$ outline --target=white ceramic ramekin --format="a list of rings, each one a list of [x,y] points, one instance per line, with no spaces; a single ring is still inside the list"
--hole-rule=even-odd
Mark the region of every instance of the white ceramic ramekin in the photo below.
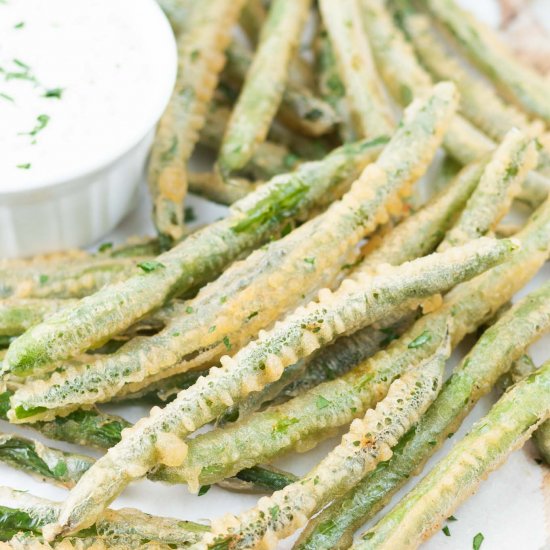
[[[139,185],[144,183],[144,168],[154,133],[154,128],[166,106],[173,88],[177,65],[177,55],[174,37],[166,18],[154,0],[133,0],[134,9],[143,11],[148,23],[146,40],[153,45],[156,55],[166,69],[160,72],[162,76],[151,83],[150,104],[135,105],[135,115],[139,120],[128,137],[101,155],[101,160],[94,165],[82,166],[72,170],[56,181],[39,182],[16,189],[0,190],[0,258],[20,257],[89,245],[96,241],[113,229],[134,205]],[[60,160],[64,154],[60,151]]]

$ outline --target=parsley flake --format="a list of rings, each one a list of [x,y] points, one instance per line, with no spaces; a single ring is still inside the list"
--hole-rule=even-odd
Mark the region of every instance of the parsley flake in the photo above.
[[[198,492],[198,496],[202,496],[208,492],[210,490],[211,486],[212,485],[204,485],[202,486],[201,486]]]
[[[411,349],[415,349],[420,347],[431,340],[431,334],[429,331],[425,331],[421,334],[415,339],[408,344],[408,348]]]
[[[29,163],[25,163],[23,164],[19,164],[15,166],[19,169],[29,170],[31,168],[31,164]]]
[[[444,526],[442,529],[442,532],[446,535],[444,536],[450,537],[451,535],[450,531],[448,526]]]
[[[290,426],[291,426],[299,422],[300,421],[296,418],[283,418],[277,422],[273,428],[272,432],[281,434],[286,432]]]
[[[148,260],[150,261],[145,261],[138,264],[137,265],[138,268],[142,269],[145,273],[149,273],[159,268],[163,268],[166,266],[160,262],[153,260]]]
[[[484,537],[482,533],[479,533],[475,535],[473,539],[473,550],[479,550],[481,546],[483,541],[484,541]]]
[[[325,398],[321,395],[320,394],[317,398],[316,403],[317,408],[319,409],[323,409],[329,406],[330,405],[330,401]]]
[[[48,98],[50,98],[61,99],[64,90],[61,88],[54,88],[52,89],[48,89],[43,95],[43,97]]]
[[[231,350],[232,346],[228,337],[229,336],[225,336],[223,339],[223,342],[225,346],[228,351]]]

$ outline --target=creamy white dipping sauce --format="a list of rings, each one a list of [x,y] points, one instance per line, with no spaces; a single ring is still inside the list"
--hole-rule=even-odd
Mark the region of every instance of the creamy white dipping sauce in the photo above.
[[[169,26],[154,0],[0,0],[0,192],[19,192],[69,180],[107,165],[140,141],[155,124],[170,94],[165,83],[172,81],[176,68],[176,52],[169,58],[158,53],[166,51],[166,40],[173,40]]]

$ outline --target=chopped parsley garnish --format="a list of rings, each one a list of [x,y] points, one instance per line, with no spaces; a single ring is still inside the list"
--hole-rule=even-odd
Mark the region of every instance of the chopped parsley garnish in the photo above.
[[[43,95],[43,97],[48,98],[52,98],[61,99],[64,90],[61,88],[54,88],[52,89],[48,89]]]
[[[210,490],[211,486],[212,485],[204,485],[202,486],[201,486],[198,492],[198,496],[202,496],[208,492]]]
[[[277,422],[273,428],[272,432],[282,434],[286,432],[290,426],[291,426],[299,422],[300,421],[296,418],[283,418]]]
[[[330,401],[325,398],[321,395],[320,394],[317,398],[316,403],[317,408],[319,409],[323,409],[329,406],[330,405]]]
[[[185,311],[189,314],[193,313],[194,310],[193,307],[189,306],[187,306]]]
[[[444,536],[450,537],[451,535],[450,531],[448,526],[444,526],[442,529],[442,532],[446,535]]]
[[[6,93],[0,92],[0,97],[7,100],[7,101],[14,102],[14,98]]]
[[[421,334],[415,339],[408,344],[408,348],[411,349],[415,349],[420,347],[431,340],[431,335],[429,331],[425,331]]]
[[[481,546],[483,541],[484,541],[484,537],[482,533],[479,533],[475,535],[473,539],[473,550],[479,550]]]
[[[480,533],[478,533],[474,538],[473,542],[472,543],[472,548],[475,550],[479,550],[481,547],[481,543],[484,541],[485,537]]]
[[[209,333],[213,333],[216,329],[216,325],[212,325],[214,326],[209,327],[208,332]]]
[[[105,242],[100,245],[98,249],[99,252],[104,252],[113,248],[113,243],[111,242]]]
[[[225,336],[223,339],[223,342],[225,346],[228,351],[231,350],[232,346],[228,337],[229,336]]]
[[[315,263],[315,258],[313,257],[307,257],[309,258],[304,258],[304,262],[309,263],[307,264],[314,265]]]
[[[29,132],[23,132],[19,135],[28,135],[33,137],[35,136],[46,127],[50,120],[50,116],[45,114],[41,114],[37,116],[37,122],[34,128]]]
[[[42,274],[39,277],[39,282],[40,284],[44,284],[48,282],[49,278],[48,275]]]
[[[14,24],[14,29],[21,29],[25,26],[25,22],[22,21],[20,22],[15,25]]]
[[[24,69],[29,70],[30,68],[30,66],[18,59],[13,59],[13,63]]]
[[[148,260],[150,261],[145,261],[138,264],[137,267],[138,267],[144,271],[144,272],[149,273],[159,268],[163,268],[166,266],[160,262],[153,260]]]
[[[29,163],[25,163],[23,164],[19,164],[15,166],[19,169],[29,170],[31,168],[31,164]]]
[[[447,521],[454,522],[454,521],[458,521],[458,519],[454,516],[452,515],[447,518]]]
[[[189,207],[185,207],[184,214],[184,220],[186,223],[190,223],[195,222],[197,218],[193,207],[191,206],[187,206]]]
[[[247,320],[249,320],[258,315],[258,311],[255,311],[251,313],[247,316]]]

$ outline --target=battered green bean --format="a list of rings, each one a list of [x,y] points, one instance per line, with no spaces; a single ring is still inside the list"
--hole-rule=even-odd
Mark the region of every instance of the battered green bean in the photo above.
[[[550,328],[550,283],[532,293],[508,312],[484,334],[446,382],[440,394],[416,427],[404,436],[396,448],[390,461],[367,476],[342,499],[337,500],[319,515],[305,530],[295,547],[300,550],[320,550],[332,548],[347,549],[352,542],[354,531],[380,511],[398,489],[418,471],[456,429],[481,397],[489,393],[498,379],[524,351],[527,346]]]
[[[177,80],[172,97],[159,123],[150,158],[148,180],[153,202],[154,221],[160,236],[166,242],[177,242],[184,235],[183,202],[187,189],[186,164],[198,139],[200,130],[204,124],[208,105],[214,94],[220,72],[225,61],[224,52],[231,38],[231,30],[237,19],[244,0],[206,0],[195,3],[191,11],[190,21],[186,31],[178,36],[179,63]]]
[[[327,30],[335,55],[340,76],[345,88],[346,100],[350,115],[350,119],[356,135],[363,137],[368,137],[391,131],[394,126],[393,116],[385,100],[370,51],[370,47],[361,22],[361,16],[357,0],[321,0],[319,4],[324,24]]]
[[[249,162],[246,169],[245,174],[253,179],[260,179],[271,178],[279,174],[287,172],[296,167],[300,160],[287,149],[284,145],[270,141],[265,141],[259,145],[252,158]],[[218,150],[230,116],[230,109],[219,105],[214,101],[210,107],[205,125],[203,128],[200,139],[201,144],[217,151]],[[243,183],[243,192],[246,192],[246,187]],[[227,183],[231,185],[231,178]]]
[[[97,542],[105,544],[107,548],[126,548],[135,548],[148,542],[165,544],[167,548],[172,547],[185,548],[198,541],[203,534],[209,530],[208,526],[196,523],[169,518],[149,515],[134,509],[123,508],[118,510],[106,510],[93,527],[76,535],[75,542],[82,537],[92,537]],[[60,508],[60,503],[32,496],[25,492],[17,491],[4,487],[0,487],[0,499],[10,502],[10,507],[0,507],[0,540],[9,540],[19,532],[40,536],[41,528],[55,520]]]
[[[536,371],[538,367],[534,363],[529,355],[525,354],[515,361],[509,372],[502,376],[500,381],[503,387],[507,388],[527,377]],[[550,422],[544,422],[533,432],[533,440],[542,457],[547,464],[550,464]]]
[[[75,303],[75,300],[23,299],[9,299],[5,300],[0,300],[0,336],[17,336],[21,334],[26,330],[40,322],[49,315]]]
[[[470,13],[458,7],[454,0],[428,0],[427,5],[431,12],[445,27],[458,42],[472,61],[478,65],[485,73],[510,99],[518,104],[530,114],[541,117],[546,123],[550,123],[550,101],[548,97],[547,84],[542,76],[537,74],[525,64],[515,59],[507,48],[490,28],[474,18]]]
[[[122,283],[111,285],[60,313],[22,335],[12,344],[3,364],[3,370],[21,376],[46,370],[53,361],[67,358],[106,340],[130,326],[136,321],[171,298],[216,277],[232,261],[262,244],[293,220],[331,200],[335,191],[354,178],[371,159],[376,158],[386,137],[371,141],[364,141],[338,148],[322,161],[304,163],[294,172],[280,175],[232,205],[226,217],[194,233],[175,247],[137,270],[137,274]]]
[[[246,0],[245,4],[242,10],[239,22],[247,37],[252,44],[256,44],[259,38],[260,30],[265,21],[267,14],[261,0]]]
[[[131,480],[142,476],[155,464],[178,466],[183,462],[187,453],[187,446],[181,439],[216,417],[228,406],[280,377],[284,368],[309,355],[323,344],[327,344],[343,333],[355,331],[408,304],[417,304],[419,300],[444,290],[463,280],[470,278],[505,259],[516,246],[509,241],[494,241],[484,238],[465,246],[395,267],[388,267],[384,274],[376,277],[361,277],[359,282],[348,281],[334,294],[329,291],[320,293],[319,301],[299,309],[267,333],[261,333],[258,340],[241,349],[233,358],[226,356],[222,359],[222,368],[212,368],[207,376],[202,377],[190,388],[181,392],[175,400],[163,409],[153,409],[151,416],[126,432],[121,443],[110,449],[81,479],[69,495],[58,521],[49,531],[48,537],[61,533],[66,534],[92,524],[106,506]]]
[[[299,305],[312,299],[320,288],[333,287],[342,274],[342,266],[356,260],[358,242],[387,218],[390,208],[426,168],[441,141],[441,136],[452,113],[455,100],[452,87],[441,84],[428,100],[408,110],[403,123],[375,163],[368,166],[341,201],[333,204],[327,212],[302,225],[285,237],[250,255],[246,260],[231,267],[217,280],[204,288],[195,299],[187,302],[186,314],[172,319],[165,329],[150,338],[131,342],[114,355],[110,355],[90,368],[86,365],[56,373],[47,381],[31,382],[13,397],[14,408],[29,422],[29,410],[39,409],[46,417],[68,411],[87,403],[106,401],[118,394],[134,391],[148,385],[150,381],[217,361],[221,355],[231,350],[236,351],[256,335],[258,330],[269,326],[281,316]],[[278,292],[265,293],[265,288],[284,289]]]
[[[477,187],[469,199],[457,222],[447,234],[440,247],[456,246],[470,240],[486,234],[494,230],[499,221],[506,215],[528,172],[535,168],[538,158],[535,142],[516,129],[512,129],[493,153],[482,174]]]
[[[460,107],[465,116],[495,140],[500,141],[511,128],[516,127],[531,136],[539,134],[542,129],[540,124],[532,123],[525,114],[511,105],[504,102],[495,92],[492,87],[480,79],[473,76],[453,57],[448,53],[434,30],[433,25],[428,17],[412,11],[400,10],[400,22],[412,41],[421,61],[437,80],[453,80],[460,92]]]
[[[315,42],[317,57],[317,68],[319,75],[319,88],[322,98],[334,108],[338,115],[340,121],[338,127],[340,136],[343,142],[353,142],[356,138],[356,136],[350,120],[350,114],[345,103],[345,98],[346,92],[345,87],[338,73],[334,52],[326,31],[322,27]]]
[[[34,262],[24,265],[12,267],[9,263],[0,269],[0,298],[43,298],[58,299],[81,298],[100,290],[103,286],[125,280],[135,272],[137,264],[151,259],[151,257],[135,257],[105,258],[100,256],[94,257],[56,262]]]
[[[132,425],[121,417],[105,414],[93,408],[84,410],[78,410],[66,416],[57,418],[49,422],[38,422],[28,426],[35,429],[48,438],[101,449],[109,448],[120,441],[122,430]],[[14,392],[8,390],[0,394],[0,416],[1,420],[7,420],[7,413],[10,407],[9,401]]]
[[[211,172],[193,173],[193,172],[188,173],[189,187],[190,192],[203,197],[211,201],[225,205],[229,205],[243,198],[257,187],[258,183],[240,179],[233,183],[233,181],[221,182],[215,173]]]
[[[243,468],[271,460],[282,453],[292,450],[307,450],[371,407],[384,395],[393,379],[403,373],[407,366],[422,361],[440,345],[446,333],[449,321],[453,346],[495,314],[536,272],[545,262],[550,252],[550,200],[531,219],[519,236],[522,248],[508,262],[469,282],[460,285],[448,294],[440,308],[421,319],[399,339],[391,343],[389,347],[334,381],[327,382],[277,407],[271,407],[226,427],[196,437],[189,441],[188,455],[181,467],[166,469],[164,475],[172,481],[191,482],[195,487],[198,483],[213,482],[221,477],[231,476]],[[282,429],[273,430],[276,425]]]
[[[371,0],[363,2],[362,14],[378,69],[386,85],[396,100],[405,106],[415,97],[422,96],[432,84],[431,78],[420,65],[410,45],[385,8],[388,0]],[[461,116],[457,114],[453,119],[444,140],[444,146],[451,155],[462,164],[468,164],[486,156],[495,148],[495,143]],[[527,176],[526,187],[537,190],[537,196],[544,198],[550,187],[550,182],[539,173],[533,172]],[[398,16],[409,9],[411,3],[400,0],[391,0]],[[529,196],[534,195],[530,191]]]
[[[440,528],[441,523],[454,512],[460,503],[474,493],[483,479],[502,464],[513,450],[521,447],[539,425],[550,416],[550,361],[538,371],[511,388],[492,408],[488,414],[474,425],[472,429],[427,475],[422,481],[399,502],[389,513],[364,535],[358,543],[351,547],[355,550],[407,548],[417,548],[420,543]]]
[[[227,179],[232,173],[244,168],[252,157],[258,145],[265,140],[271,123],[280,104],[288,77],[290,61],[298,45],[299,37],[310,7],[311,0],[274,0],[269,10],[268,17],[263,27],[257,50],[225,132],[217,163],[222,179]]]
[[[476,189],[485,165],[481,162],[466,166],[456,177],[421,209],[415,214],[404,220],[384,238],[378,247],[368,254],[360,266],[361,269],[373,268],[382,263],[389,263],[393,265],[398,265],[415,257],[422,256],[430,252],[438,245],[446,231],[449,229],[472,194]]]
[[[39,442],[14,435],[0,433],[0,461],[6,463],[15,468],[20,469],[45,481],[49,481],[66,488],[71,488],[86,470],[93,464],[94,460],[87,456],[64,452],[56,449],[49,448]]]
[[[335,497],[346,492],[368,472],[375,468],[377,464],[388,460],[392,454],[391,449],[398,441],[419,419],[437,395],[441,386],[445,362],[449,354],[449,341],[427,362],[411,370],[391,385],[387,395],[374,409],[370,409],[363,418],[354,420],[348,433],[343,436],[341,443],[301,479],[268,497],[262,498],[257,506],[237,516],[229,515],[218,521],[213,522],[212,533],[206,534],[201,542],[195,545],[196,549],[219,549],[222,544],[227,548],[274,548],[277,541],[290,535],[303,525],[307,520]]]
[[[289,79],[282,96],[278,117],[288,127],[309,136],[317,137],[330,132],[335,126],[338,120],[333,108],[327,103],[319,98],[315,97],[309,89]],[[227,51],[227,67],[226,72],[231,80],[240,85],[246,76],[253,62],[253,54],[244,46],[235,40],[230,45]],[[385,132],[389,131],[388,127]]]

